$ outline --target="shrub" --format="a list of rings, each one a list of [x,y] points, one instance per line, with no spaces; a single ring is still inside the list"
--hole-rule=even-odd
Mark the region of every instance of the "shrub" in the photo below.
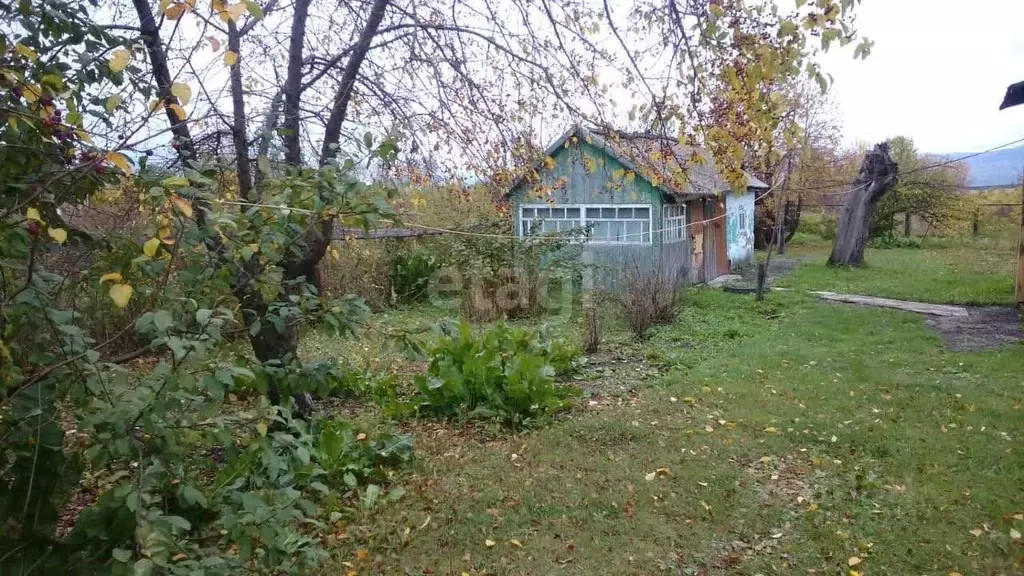
[[[430,252],[423,249],[410,252],[397,254],[390,259],[389,266],[389,279],[392,293],[396,301],[402,303],[410,303],[423,301],[427,298],[430,279],[440,265]]]
[[[820,235],[822,239],[831,241],[836,239],[838,226],[838,220],[834,218],[823,218],[820,224]]]
[[[643,267],[635,261],[625,277],[625,292],[621,300],[621,308],[631,330],[638,339],[646,339],[652,326],[670,323],[677,315],[683,279],[682,274],[665,271],[660,265],[652,268]]]
[[[463,320],[452,335],[442,338],[429,352],[431,360],[426,374],[417,376],[417,409],[420,413],[450,418],[493,418],[511,427],[532,427],[542,422],[552,414],[569,406],[570,398],[580,393],[575,387],[559,385],[555,381],[555,375],[569,373],[578,366],[579,352],[561,341],[552,341],[531,332],[499,323],[480,335],[474,334],[470,325]]]
[[[909,248],[914,249],[921,248],[921,243],[919,239],[903,236],[891,231],[885,231],[874,237],[869,240],[868,246],[877,249],[886,249]]]
[[[387,468],[406,463],[412,458],[413,450],[412,436],[406,435],[382,435],[370,442],[364,435],[357,435],[352,425],[344,420],[332,420],[321,423],[317,437],[317,460],[332,483],[342,483],[346,486],[353,489],[359,486],[379,485],[388,481]]]

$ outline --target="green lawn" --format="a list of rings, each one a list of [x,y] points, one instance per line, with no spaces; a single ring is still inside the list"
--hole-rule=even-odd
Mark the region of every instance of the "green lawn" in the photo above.
[[[807,263],[779,285],[804,290],[821,290],[941,303],[987,305],[1013,305],[1014,279],[1017,257],[1015,248],[964,243],[952,243],[936,246],[934,240],[928,249],[868,249],[863,268],[832,268],[825,265],[828,255],[828,248],[795,249],[792,254],[807,258]]]
[[[587,397],[574,411],[547,428],[523,435],[496,434],[426,422],[388,424],[413,430],[417,437],[418,462],[396,480],[409,490],[400,502],[364,514],[337,528],[330,574],[684,574],[846,574],[851,557],[861,559],[855,569],[864,575],[1024,574],[1024,541],[1010,537],[1024,527],[1024,345],[981,353],[949,353],[916,315],[887,310],[828,305],[800,292],[774,293],[767,303],[714,291],[697,291],[690,296],[678,322],[659,330],[650,342],[637,346],[612,322],[605,347],[635,361],[649,379],[629,383],[631,364],[616,373],[634,391]],[[966,286],[954,298],[931,286],[901,287],[890,272],[912,261],[915,278],[939,277],[953,266],[952,253],[921,251],[871,251],[865,271],[829,271],[810,263],[794,275],[792,285],[828,289],[847,284],[877,294],[944,301],[1002,300],[982,277],[962,282],[950,278],[944,286]],[[318,342],[318,350],[331,350],[331,342]]]

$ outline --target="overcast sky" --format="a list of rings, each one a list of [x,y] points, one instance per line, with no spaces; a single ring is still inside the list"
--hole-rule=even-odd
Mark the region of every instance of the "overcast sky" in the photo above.
[[[982,150],[1024,137],[1024,106],[998,111],[1008,84],[1024,80],[1024,0],[865,0],[857,9],[859,32],[877,42],[869,59],[852,61],[852,48],[825,56],[824,63],[835,79],[834,91],[848,144],[858,140],[876,142],[895,135],[910,135],[923,152],[970,152]]]

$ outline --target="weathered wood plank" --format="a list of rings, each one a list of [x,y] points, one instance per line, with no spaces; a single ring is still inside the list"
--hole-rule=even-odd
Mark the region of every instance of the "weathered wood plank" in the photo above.
[[[816,291],[811,293],[816,295],[825,300],[871,306],[897,309],[912,312],[937,316],[958,317],[968,317],[968,311],[964,307],[898,300],[858,295],[843,294],[831,292]]]

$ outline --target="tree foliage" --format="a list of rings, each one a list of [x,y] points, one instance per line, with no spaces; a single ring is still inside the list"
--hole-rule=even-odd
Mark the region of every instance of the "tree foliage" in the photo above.
[[[320,291],[316,270],[338,225],[367,227],[396,219],[388,181],[365,182],[366,174],[391,174],[401,151],[425,164],[510,176],[536,160],[534,143],[541,127],[569,120],[644,128],[706,146],[734,180],[746,153],[772,140],[790,104],[771,89],[803,76],[827,83],[813,58],[822,48],[854,41],[851,0],[818,0],[787,12],[771,4],[735,0],[635,1],[624,7],[586,0],[431,0],[425,1],[129,0],[24,0],[0,3],[0,377],[0,520],[7,536],[0,544],[5,573],[219,574],[305,572],[324,558],[321,531],[337,518],[330,493],[376,502],[382,494],[380,467],[403,460],[405,441],[393,438],[353,446],[346,424],[323,425],[294,417],[288,398],[344,381],[342,370],[298,358],[300,327],[317,322],[345,335],[353,333],[367,307],[356,297],[329,298]],[[268,398],[227,411],[225,405],[239,387],[265,389]],[[114,227],[97,216],[109,202],[127,206],[134,216]],[[533,402],[517,397],[509,415],[532,411]],[[113,350],[131,333],[135,350]],[[250,351],[238,352],[236,338],[248,339]]]

